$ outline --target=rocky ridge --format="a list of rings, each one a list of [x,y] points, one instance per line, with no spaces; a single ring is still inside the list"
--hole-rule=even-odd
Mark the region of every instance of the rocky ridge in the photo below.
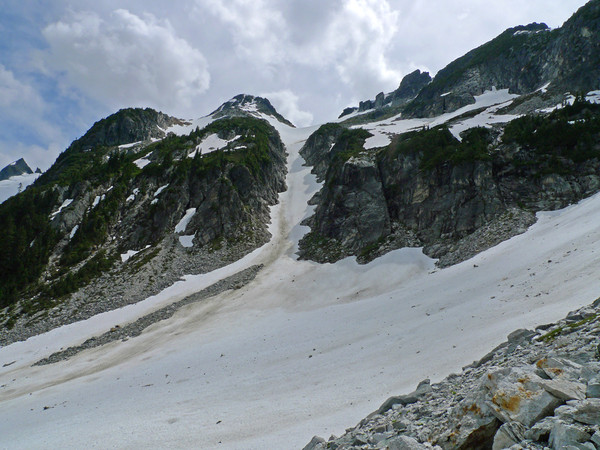
[[[243,116],[256,117],[262,114],[273,117],[279,121],[289,126],[294,127],[294,125],[277,112],[268,99],[245,94],[239,94],[223,104],[209,115],[215,118]]]
[[[446,449],[585,449],[594,450],[600,447],[600,298],[591,305],[569,313],[566,318],[554,324],[543,325],[533,330],[518,330],[510,334],[507,340],[481,359],[464,368],[460,374],[452,374],[439,383],[431,384],[429,380],[422,381],[413,393],[391,397],[374,412],[340,437],[333,436],[327,441],[316,436],[303,450],[340,449],[366,449],[415,450],[431,448]]]
[[[33,172],[31,168],[28,165],[23,158],[21,158],[8,165],[1,170],[0,171],[0,181],[9,179],[10,177],[26,174],[32,174]]]
[[[400,113],[406,118],[433,117],[475,103],[475,97],[494,86],[498,89],[509,89],[510,93],[522,95],[532,95],[531,101],[536,103],[538,108],[549,107],[559,102],[565,92],[577,93],[600,89],[598,70],[600,66],[600,0],[591,0],[558,29],[550,29],[545,23],[535,23],[509,28],[494,39],[482,45],[447,65],[431,80],[428,74],[415,72],[405,78],[410,89],[403,89],[402,83],[399,89],[387,95],[380,93],[375,100],[360,101],[359,107],[346,108],[339,117],[374,109],[372,113],[348,120],[358,123]]]
[[[428,72],[423,72],[417,70],[403,77],[399,86],[395,91],[385,94],[381,91],[374,100],[369,100],[361,101],[358,107],[351,107],[344,109],[338,119],[356,112],[360,113],[371,110],[380,110],[385,107],[395,108],[394,110],[405,105],[415,98],[422,88],[431,82],[431,78]],[[377,118],[381,113],[374,112],[366,117],[372,119]]]

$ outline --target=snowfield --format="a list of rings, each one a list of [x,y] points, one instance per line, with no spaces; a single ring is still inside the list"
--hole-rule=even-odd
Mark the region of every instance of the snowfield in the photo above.
[[[319,187],[297,151],[316,127],[295,130],[273,120],[288,150],[288,189],[272,209],[271,241],[235,263],[205,275],[189,276],[159,294],[134,305],[100,315],[0,349],[0,443],[7,448],[140,448],[147,447],[242,449],[302,448],[315,433],[324,437],[339,435],[378,407],[387,397],[411,391],[424,377],[437,381],[486,354],[516,329],[554,321],[574,309],[594,301],[600,294],[600,194],[560,211],[538,214],[539,220],[529,231],[455,266],[440,271],[420,249],[400,249],[361,267],[351,258],[325,265],[296,260],[297,241],[308,229],[298,224],[313,211],[306,203]],[[266,266],[249,285],[186,307],[169,319],[153,325],[140,336],[82,352],[70,360],[46,366],[31,367],[37,360],[182,298],[258,262]]]
[[[25,174],[11,177],[8,179],[0,181],[0,203],[2,203],[9,198],[17,194],[20,190],[24,190],[28,186],[32,184],[40,175],[39,173],[34,173],[32,174]]]

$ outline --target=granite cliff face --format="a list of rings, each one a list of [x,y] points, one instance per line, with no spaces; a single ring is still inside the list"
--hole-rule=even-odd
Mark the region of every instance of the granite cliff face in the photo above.
[[[600,187],[598,152],[600,107],[582,102],[547,116],[534,119],[527,116],[495,129],[473,128],[463,132],[460,141],[444,126],[400,135],[388,146],[369,150],[362,148],[369,132],[359,129],[344,129],[338,125],[325,125],[308,140],[301,152],[324,184],[314,201],[317,205],[314,216],[307,220],[312,230],[301,243],[301,256],[319,261],[334,261],[348,255],[357,255],[359,259],[367,261],[390,249],[406,246],[424,246],[428,255],[439,258],[442,265],[455,263],[497,243],[515,233],[523,232],[533,222],[536,211],[562,208],[596,192]]]

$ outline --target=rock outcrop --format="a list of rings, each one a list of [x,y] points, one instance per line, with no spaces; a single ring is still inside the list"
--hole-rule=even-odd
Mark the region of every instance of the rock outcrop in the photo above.
[[[215,118],[226,117],[239,117],[237,116],[255,117],[259,114],[270,116],[283,123],[294,128],[294,125],[277,112],[268,99],[245,94],[239,94],[223,104],[216,110],[211,113],[211,116]]]
[[[339,119],[355,112],[362,112],[374,109],[378,110],[386,106],[391,107],[395,110],[399,107],[403,106],[416,97],[423,87],[431,82],[431,78],[428,72],[423,72],[417,70],[405,76],[396,90],[387,94],[380,92],[374,100],[367,100],[359,102],[359,106],[346,108],[340,115]]]
[[[8,179],[15,176],[26,174],[32,174],[33,172],[31,168],[28,165],[23,158],[21,158],[8,165],[1,170],[0,171],[0,181]]]
[[[405,117],[433,117],[475,102],[474,96],[479,95],[493,86],[518,94],[528,94],[546,85],[552,94],[584,92],[600,89],[600,77],[598,71],[600,64],[600,0],[591,0],[581,8],[559,29],[551,30],[544,24],[533,23],[529,25],[510,28],[491,41],[471,51],[439,71],[431,83],[424,87],[415,99],[402,110]],[[554,102],[554,96],[549,96],[549,103]]]
[[[463,373],[451,375],[441,382],[430,386],[428,380],[420,384],[416,394],[390,398],[377,410],[339,438],[334,436],[328,441],[315,436],[305,449],[452,449],[586,449],[595,450],[600,444],[600,399],[597,388],[600,359],[598,335],[600,331],[600,299],[592,305],[578,310],[556,324],[544,326],[535,330],[519,330],[511,334],[506,341],[482,359],[463,369]],[[410,401],[393,401],[409,397]]]
[[[600,138],[600,127],[594,125],[600,106],[581,102],[546,117],[526,118],[496,129],[473,128],[463,132],[460,142],[444,127],[401,135],[385,148],[365,150],[362,145],[370,134],[360,129],[343,130],[339,125],[322,126],[307,142],[301,153],[313,167],[318,179],[324,181],[322,189],[313,200],[316,205],[315,214],[306,221],[312,230],[300,244],[301,257],[318,261],[333,261],[349,255],[357,255],[361,261],[367,261],[390,249],[406,246],[423,246],[427,255],[441,259],[440,265],[454,264],[527,229],[535,220],[534,212],[562,208],[600,190],[600,167],[595,140]],[[567,131],[569,127],[588,127],[585,131]],[[528,127],[526,134],[520,129],[522,125]],[[563,137],[552,140],[555,133]]]

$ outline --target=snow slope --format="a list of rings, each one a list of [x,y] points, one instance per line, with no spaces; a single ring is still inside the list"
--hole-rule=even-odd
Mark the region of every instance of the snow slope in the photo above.
[[[505,123],[519,116],[507,115],[497,115],[493,113],[508,104],[519,95],[509,94],[508,89],[498,90],[495,87],[475,98],[475,103],[461,108],[455,111],[432,118],[402,119],[401,114],[385,120],[365,125],[358,125],[353,128],[364,128],[374,135],[367,139],[364,147],[368,149],[386,146],[391,143],[391,138],[395,135],[428,127],[433,127],[456,120],[449,128],[454,136],[460,139],[459,133],[469,128],[480,126],[487,127],[495,123]],[[463,115],[485,107],[485,110],[470,118],[458,119]]]
[[[22,191],[28,186],[34,182],[40,175],[39,173],[35,173],[31,174],[26,174],[10,177],[9,179],[0,181],[0,203],[15,195],[19,192],[19,187]]]
[[[297,241],[307,229],[298,224],[313,210],[306,202],[319,187],[297,152],[315,128],[293,129],[274,121],[289,152],[287,191],[280,195],[280,203],[272,208],[272,241],[233,264],[208,274],[187,277],[161,293],[142,302],[46,333],[0,349],[0,444],[7,448],[149,447],[242,449],[301,448],[315,435],[339,434],[379,406],[388,396],[410,391],[425,377],[438,380],[485,354],[514,330],[556,320],[577,307],[591,302],[600,294],[600,258],[600,194],[558,212],[539,214],[539,220],[529,231],[456,266],[440,270],[418,249],[400,249],[361,267],[350,258],[325,266],[295,259]],[[242,288],[185,308],[170,319],[152,326],[138,337],[83,352],[67,361],[43,367],[30,367],[38,359],[181,298],[257,262],[266,265],[253,282]]]

